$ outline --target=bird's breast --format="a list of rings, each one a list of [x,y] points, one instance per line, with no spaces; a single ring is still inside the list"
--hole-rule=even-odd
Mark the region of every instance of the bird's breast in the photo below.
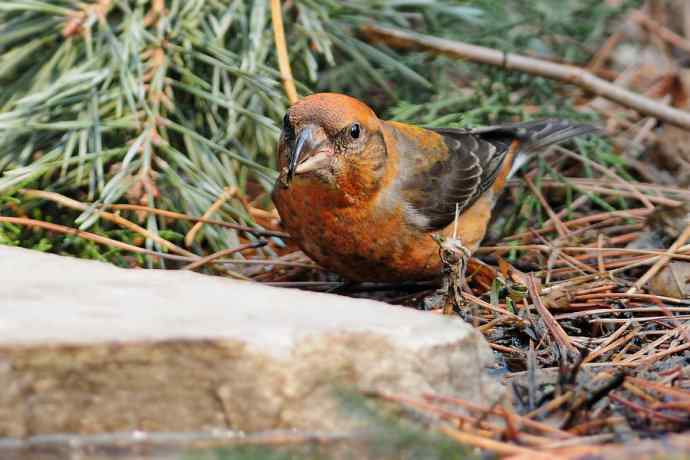
[[[429,234],[412,227],[406,222],[404,206],[392,207],[378,207],[374,200],[367,203],[358,202],[348,203],[330,196],[320,187],[294,183],[288,188],[277,187],[274,191],[273,198],[285,228],[296,241],[303,251],[322,266],[353,280],[365,281],[390,281],[428,279],[440,273],[440,260],[438,256],[438,247]]]

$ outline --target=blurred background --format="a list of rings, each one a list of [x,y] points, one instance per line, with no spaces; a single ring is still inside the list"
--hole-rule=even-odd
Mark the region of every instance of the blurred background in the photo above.
[[[61,0],[48,2],[13,0],[0,4],[0,213],[5,216],[24,217],[87,231],[155,252],[171,252],[161,238],[180,246],[195,221],[129,208],[114,209],[147,232],[103,218],[104,205],[138,205],[201,217],[225,194],[231,193],[206,217],[244,225],[278,229],[268,194],[275,177],[275,149],[281,119],[288,105],[278,69],[270,1],[215,0],[167,1],[104,0],[83,3]],[[319,91],[340,91],[363,99],[383,117],[429,126],[468,126],[552,116],[602,123],[609,127],[613,141],[583,141],[578,147],[603,164],[619,169],[625,160],[613,153],[618,146],[630,161],[659,146],[646,118],[573,87],[525,74],[424,52],[401,50],[361,33],[364,25],[388,26],[584,67],[606,80],[682,105],[687,47],[674,46],[650,31],[631,13],[643,6],[646,16],[683,37],[687,28],[687,7],[684,1],[599,0],[343,1],[288,0],[281,3],[290,62],[300,96]],[[0,220],[0,243],[108,261],[123,266],[177,266],[176,262],[45,229]],[[258,239],[256,235],[217,225],[203,225],[187,247],[192,254],[207,254]],[[494,239],[529,227],[544,211],[528,190],[518,198],[521,214],[494,231]],[[233,255],[272,257],[285,254],[284,241],[275,240],[267,247]],[[73,203],[35,191],[53,192],[77,201]]]

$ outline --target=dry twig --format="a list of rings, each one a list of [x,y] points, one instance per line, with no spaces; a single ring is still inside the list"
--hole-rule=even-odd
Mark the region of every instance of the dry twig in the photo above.
[[[639,112],[685,129],[690,129],[690,113],[660,103],[652,99],[612,84],[579,67],[555,63],[530,57],[498,51],[494,49],[402,30],[374,25],[367,25],[360,30],[371,41],[383,42],[394,48],[423,50],[453,57],[501,67],[510,70],[515,70],[575,85],[595,94],[606,98]]]

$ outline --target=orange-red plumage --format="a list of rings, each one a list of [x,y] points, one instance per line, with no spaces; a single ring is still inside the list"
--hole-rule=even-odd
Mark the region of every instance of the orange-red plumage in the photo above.
[[[342,94],[324,93],[306,97],[291,107],[285,117],[278,152],[281,173],[273,192],[273,199],[285,227],[306,254],[323,266],[352,280],[391,281],[428,279],[440,275],[441,265],[438,245],[431,236],[437,232],[449,236],[453,232],[456,208],[460,211],[457,223],[458,237],[470,251],[476,250],[484,236],[496,197],[502,189],[517,154],[551,144],[593,130],[588,126],[553,120],[470,130],[446,129],[433,130],[379,119],[366,104]]]

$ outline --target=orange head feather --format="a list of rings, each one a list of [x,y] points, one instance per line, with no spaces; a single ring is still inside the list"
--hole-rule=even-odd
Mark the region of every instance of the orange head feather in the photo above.
[[[387,168],[387,150],[381,121],[370,107],[354,98],[345,95],[332,93],[321,93],[305,97],[291,107],[285,117],[278,153],[283,186],[292,189],[290,193],[299,193],[300,188],[318,183],[334,192],[339,192],[352,201],[371,197],[380,187]]]

